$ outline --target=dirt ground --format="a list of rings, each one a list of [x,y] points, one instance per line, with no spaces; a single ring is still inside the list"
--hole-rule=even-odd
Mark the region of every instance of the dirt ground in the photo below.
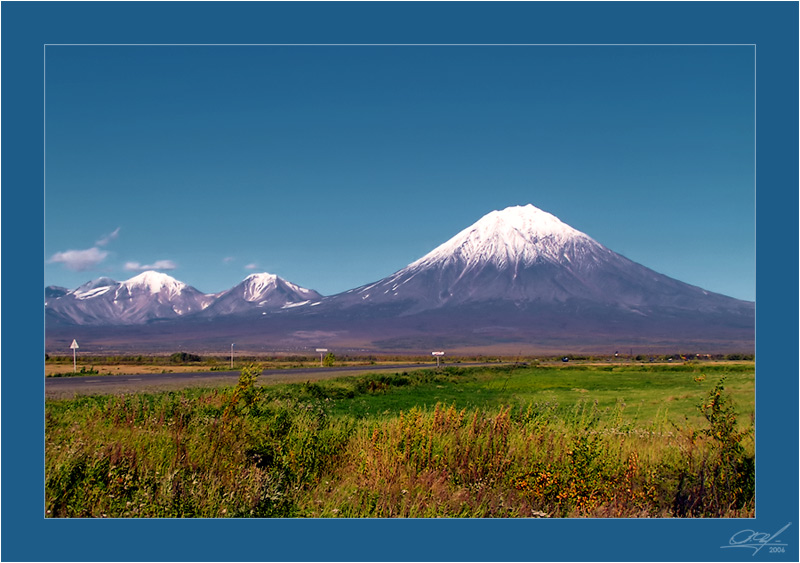
[[[149,379],[145,381],[124,377],[103,379],[102,385],[93,385],[87,388],[84,384],[91,379],[97,381],[98,377],[77,377],[51,378],[49,382],[58,386],[46,384],[45,395],[46,399],[69,399],[82,394],[101,395],[140,393],[154,393],[168,391],[175,391],[189,387],[202,387],[209,388],[236,385],[237,376],[218,372],[209,372],[208,375],[196,376],[188,380],[175,375],[165,374],[157,379]],[[256,384],[260,386],[323,380],[365,374],[363,370],[308,373],[302,370],[288,370],[273,372],[260,376]],[[396,373],[398,368],[383,368],[377,366],[368,373]],[[403,369],[409,371],[431,367],[427,365],[410,365]]]
[[[175,366],[153,365],[124,365],[80,364],[76,367],[79,373],[82,368],[88,369],[93,368],[101,374],[105,375],[109,374],[114,375],[122,374],[165,373],[190,372],[211,371],[209,367],[205,366]],[[73,364],[45,364],[45,376],[50,376],[58,374],[66,374],[73,373]]]
[[[86,362],[79,362],[77,366],[78,373],[83,367],[87,370],[93,368],[101,375],[129,375],[163,373],[211,372],[211,366],[203,364],[187,365],[153,365],[131,364],[110,364]],[[319,367],[319,362],[292,363],[286,362],[264,362],[260,364],[266,369],[285,369],[303,367]],[[45,363],[45,376],[51,376],[59,374],[73,374],[73,364]],[[242,365],[237,363],[232,370],[228,365],[219,364],[217,371],[240,371]],[[354,365],[370,365],[369,362],[356,362],[338,363],[337,366]],[[377,362],[373,364],[378,370],[383,363],[397,364],[402,362],[392,361],[390,362]],[[409,362],[410,366],[416,365],[416,362]]]

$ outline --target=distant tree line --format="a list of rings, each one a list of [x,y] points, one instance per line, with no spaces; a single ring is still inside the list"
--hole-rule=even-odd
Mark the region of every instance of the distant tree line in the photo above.
[[[570,353],[550,356],[516,355],[512,354],[505,356],[470,355],[445,357],[446,363],[477,362],[488,363],[513,361],[527,363],[545,361],[559,362],[566,358],[570,361],[626,361],[649,362],[682,361],[753,361],[756,357],[751,353],[707,354],[688,353],[664,354],[619,354],[591,355]],[[83,353],[78,355],[78,360],[90,361],[97,364],[114,365],[118,364],[157,365],[204,362],[210,365],[215,365],[230,362],[230,355],[201,355],[182,351],[167,355],[98,355]],[[379,362],[405,362],[428,363],[433,361],[430,355],[420,356],[408,355],[335,355],[329,353],[330,358],[324,358],[324,363],[333,361],[337,363],[366,362],[372,364]],[[236,354],[235,361],[242,364],[279,362],[297,364],[319,362],[319,356],[309,355],[250,355]],[[72,363],[73,359],[72,355],[52,355],[45,352],[45,362],[53,364]]]

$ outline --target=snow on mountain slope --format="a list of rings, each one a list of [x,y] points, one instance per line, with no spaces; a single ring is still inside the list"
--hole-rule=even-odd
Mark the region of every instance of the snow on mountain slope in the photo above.
[[[258,273],[249,276],[236,286],[218,296],[212,305],[204,312],[204,316],[215,316],[258,311],[262,312],[272,310],[287,308],[311,301],[320,299],[321,295],[315,291],[301,287],[285,280],[276,275],[267,273]]]
[[[588,236],[562,222],[553,215],[528,204],[491,212],[406,268],[410,270],[458,261],[467,268],[486,263],[502,268],[513,266],[530,266],[538,262],[547,261],[556,263],[570,259],[576,248],[601,246]]]
[[[138,275],[125,281],[120,284],[120,290],[126,290],[130,293],[133,293],[146,290],[151,295],[157,294],[171,298],[181,295],[182,292],[188,288],[191,290],[190,286],[166,274],[154,271],[145,271]]]
[[[51,316],[75,324],[137,324],[159,319],[169,319],[201,311],[212,302],[213,296],[204,294],[192,287],[165,274],[152,271],[146,271],[126,281],[117,282],[108,278],[101,278],[88,282],[58,298],[48,300],[45,305]]]
[[[155,320],[173,319],[187,317],[202,313],[207,317],[270,310],[277,310],[320,299],[320,295],[315,291],[303,288],[272,274],[252,274],[232,289],[216,294],[203,294],[193,287],[166,274],[153,271],[147,271],[122,282],[117,282],[109,278],[98,278],[70,291],[53,288],[47,288],[45,306],[51,318],[72,324],[108,325],[121,324],[140,324]]]
[[[242,296],[246,301],[253,302],[262,302],[273,292],[277,290],[284,289],[296,295],[304,300],[319,298],[320,296],[316,291],[307,289],[287,281],[274,274],[270,274],[266,273],[251,274],[240,284],[242,291]]]
[[[529,204],[491,212],[424,256],[384,279],[326,299],[325,306],[390,305],[403,309],[403,314],[412,314],[425,310],[471,303],[504,301],[519,306],[572,303],[587,303],[609,305],[644,314],[654,307],[673,307],[683,309],[723,308],[739,301],[709,292],[657,273],[614,252],[550,214]]]
[[[229,290],[208,296],[166,275],[149,271],[123,283],[98,279],[70,292],[56,287],[46,288],[47,340],[65,349],[75,334],[75,324],[101,325],[82,329],[97,341],[162,349],[177,340],[218,347],[220,342],[248,343],[261,350],[267,342],[292,351],[323,344],[387,351],[492,346],[518,350],[530,346],[553,353],[574,349],[612,350],[624,343],[654,350],[698,349],[731,351],[751,350],[754,342],[754,304],[703,290],[655,272],[616,253],[553,216],[529,204],[491,212],[417,260],[386,278],[327,298],[268,273],[253,274]],[[117,327],[112,325],[141,324],[156,319],[169,321],[146,327]]]
[[[119,284],[114,280],[107,277],[101,277],[83,284],[77,288],[68,292],[78,298],[83,298],[91,295],[100,289],[107,288]]]

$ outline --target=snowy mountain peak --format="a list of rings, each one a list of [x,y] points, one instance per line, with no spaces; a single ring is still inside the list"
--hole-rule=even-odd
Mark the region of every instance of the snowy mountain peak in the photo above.
[[[523,206],[513,206],[497,211],[493,211],[483,217],[472,228],[488,230],[493,233],[503,233],[511,229],[530,235],[547,236],[556,236],[565,238],[586,236],[563,222],[553,215],[530,204]]]
[[[203,312],[204,316],[209,317],[240,313],[247,314],[255,313],[263,315],[270,311],[275,311],[321,297],[317,292],[303,288],[291,283],[276,275],[264,272],[249,275],[241,282],[229,290],[214,296],[214,302]]]
[[[277,279],[280,279],[277,275],[264,272],[262,273],[255,273],[250,275],[245,278],[244,282],[250,284],[266,284],[275,283]]]
[[[289,302],[294,302],[296,298],[291,296],[292,292],[297,298],[310,299],[314,299],[320,297],[318,293],[312,290],[307,289],[292,283],[276,275],[265,272],[248,275],[242,283],[243,295],[244,299],[251,302],[260,300],[265,298],[274,291],[279,290],[290,297]]]
[[[262,298],[264,294],[275,288],[280,278],[276,275],[265,272],[248,275],[242,283],[243,287],[243,296],[246,301],[256,301]]]
[[[578,246],[600,246],[593,239],[564,223],[553,215],[528,204],[490,212],[475,223],[409,266],[409,268],[456,260],[471,265],[479,263],[493,263],[500,267],[516,264],[528,266],[540,261],[557,262],[568,260]]]
[[[129,290],[136,289],[146,289],[152,294],[160,293],[164,292],[170,295],[176,295],[181,293],[187,285],[166,274],[154,271],[146,271],[125,281],[120,284]]]

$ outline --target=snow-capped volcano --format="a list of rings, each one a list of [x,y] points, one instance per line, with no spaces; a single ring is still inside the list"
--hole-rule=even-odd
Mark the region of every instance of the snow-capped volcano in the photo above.
[[[219,295],[211,306],[204,312],[204,316],[224,315],[257,311],[264,312],[270,310],[283,309],[307,303],[321,298],[320,294],[313,290],[307,289],[287,281],[276,275],[268,273],[258,273],[250,275],[237,285]]]
[[[409,265],[407,269],[418,269],[455,262],[462,264],[467,269],[485,264],[492,264],[498,268],[515,267],[529,267],[536,263],[547,262],[557,263],[577,257],[588,248],[601,247],[593,239],[564,223],[552,215],[529,204],[491,212],[426,255]]]
[[[656,308],[672,308],[688,311],[715,310],[743,302],[711,293],[660,274],[615,253],[585,234],[564,223],[554,216],[531,205],[524,205],[491,212],[424,256],[384,279],[327,299],[325,305],[347,307],[371,304],[380,305],[402,315],[414,314],[426,310],[484,303],[505,303],[519,309],[565,304],[583,309],[599,306],[616,308],[646,316]]]
[[[170,319],[201,311],[213,301],[213,296],[204,294],[196,289],[165,274],[153,271],[147,271],[122,282],[117,282],[109,278],[101,278],[88,282],[61,296],[46,302],[46,309],[52,317],[75,324],[137,324],[159,319]]]

